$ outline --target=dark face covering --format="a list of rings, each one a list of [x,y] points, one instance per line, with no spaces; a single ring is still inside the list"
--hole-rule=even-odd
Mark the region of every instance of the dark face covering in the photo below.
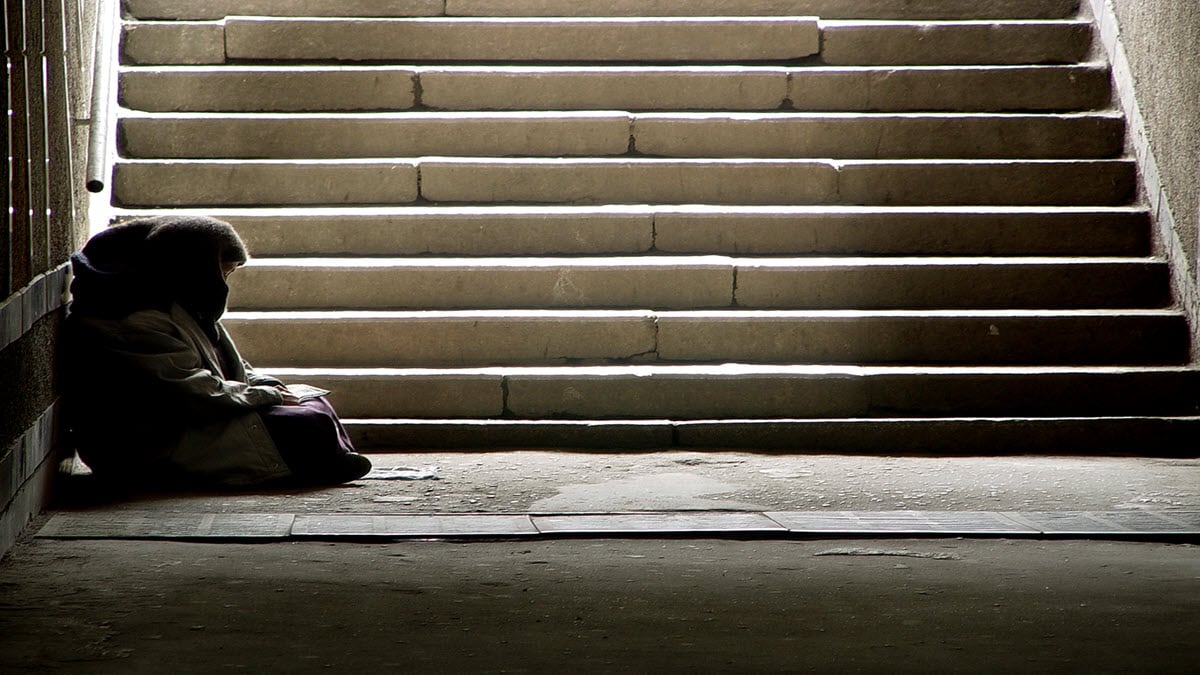
[[[221,221],[200,217],[163,216],[137,220],[110,228],[92,238],[80,252],[72,256],[73,275],[71,313],[82,316],[117,319],[139,310],[150,309],[166,311],[176,302],[193,317],[214,342],[217,338],[216,323],[224,312],[228,294],[222,266],[231,263],[239,264],[248,259],[245,248],[232,226]]]

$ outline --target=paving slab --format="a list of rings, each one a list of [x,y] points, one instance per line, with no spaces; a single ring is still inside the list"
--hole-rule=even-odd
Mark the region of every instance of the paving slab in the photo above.
[[[49,538],[87,538],[200,540],[283,539],[291,536],[294,518],[293,514],[267,513],[238,513],[88,512],[57,514],[38,532],[38,536]]]
[[[1027,523],[1047,535],[1080,536],[1131,535],[1151,535],[1194,534],[1200,531],[1200,512],[1111,511],[1107,512],[1056,512],[1013,513],[1003,514],[1017,523]]]
[[[371,537],[375,538],[414,537],[448,537],[469,536],[474,537],[529,536],[538,534],[538,530],[532,525],[528,517],[519,515],[365,515],[343,514],[310,514],[297,516],[291,532],[296,537]]]
[[[698,536],[724,534],[735,534],[741,536],[769,533],[784,533],[784,527],[761,514],[729,512],[677,512],[669,513],[588,514],[552,515],[532,515],[531,519],[538,532],[544,535],[576,535],[641,536],[659,534]]]
[[[40,538],[65,539],[243,540],[325,538],[389,539],[411,537],[440,538],[549,537],[575,536],[634,537],[651,535],[764,537],[769,535],[861,537],[891,536],[1026,537],[1200,538],[1200,511],[1046,512],[1029,513],[894,511],[847,512],[825,511],[804,512],[684,511],[666,512],[640,511],[624,513],[506,514],[347,514],[343,513],[265,514],[180,513],[164,514],[111,511],[55,513],[35,535]]]
[[[768,512],[764,515],[788,528],[790,532],[797,534],[860,534],[864,536],[919,535],[977,536],[1004,535],[1008,536],[1033,535],[1040,533],[1037,529],[993,512],[937,512],[915,511],[879,512]]]

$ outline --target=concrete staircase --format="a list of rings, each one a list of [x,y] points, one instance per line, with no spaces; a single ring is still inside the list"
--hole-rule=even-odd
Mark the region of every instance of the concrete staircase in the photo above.
[[[1168,266],[1152,254],[1150,214],[1136,200],[1136,165],[1124,153],[1124,119],[1111,108],[1107,66],[1090,60],[1092,25],[1077,16],[1077,0],[511,0],[125,0],[118,159],[112,195],[120,216],[177,210],[215,215],[237,224],[256,258],[237,276],[227,323],[250,361],[287,379],[326,386],[364,447],[760,447],[803,451],[962,452],[1110,451],[1194,454],[1200,404],[1200,373],[1189,365],[1188,323],[1172,301]]]

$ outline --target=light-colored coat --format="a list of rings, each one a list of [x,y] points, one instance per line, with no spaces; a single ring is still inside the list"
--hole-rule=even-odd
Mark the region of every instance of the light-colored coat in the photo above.
[[[291,475],[256,410],[282,403],[282,394],[271,386],[279,381],[259,375],[242,359],[223,327],[218,324],[219,345],[225,356],[224,363],[196,321],[177,304],[168,311],[142,310],[117,320],[72,317],[68,322],[74,359],[68,365],[67,380],[74,439],[80,454],[97,472],[117,471],[145,475],[184,476],[217,485],[246,486]]]

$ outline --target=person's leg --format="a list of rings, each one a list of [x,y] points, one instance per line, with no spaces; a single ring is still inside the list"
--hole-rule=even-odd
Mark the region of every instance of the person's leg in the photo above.
[[[282,457],[300,481],[319,483],[338,483],[356,479],[366,474],[371,468],[370,460],[355,452],[349,437],[333,409],[324,399],[317,398],[292,406],[273,406],[260,413],[266,427]]]

